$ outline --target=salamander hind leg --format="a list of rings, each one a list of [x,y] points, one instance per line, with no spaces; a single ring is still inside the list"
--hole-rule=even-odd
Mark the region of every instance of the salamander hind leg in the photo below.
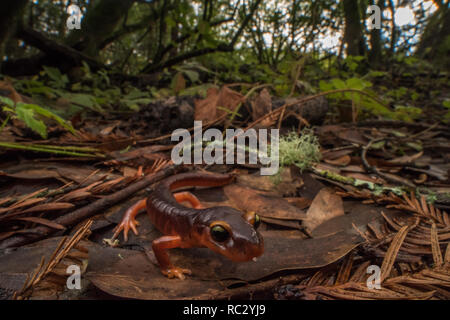
[[[136,226],[140,223],[134,218],[140,213],[138,212],[146,207],[146,199],[144,199],[139,201],[127,210],[120,224],[115,228],[115,232],[112,238],[113,239],[117,238],[121,231],[123,231],[125,241],[129,240],[128,239],[128,233],[130,229],[137,235],[138,233]]]
[[[188,202],[192,205],[193,208],[198,209],[202,209],[204,208],[201,204],[199,200],[196,196],[189,192],[180,192],[173,194],[174,197],[177,202],[180,203],[187,201]]]
[[[178,278],[182,280],[185,279],[184,274],[191,274],[191,270],[177,267],[173,266],[168,255],[167,250],[173,248],[184,247],[181,238],[178,236],[162,236],[162,237],[155,239],[152,244],[152,248],[156,258],[158,262],[162,273],[169,278]]]

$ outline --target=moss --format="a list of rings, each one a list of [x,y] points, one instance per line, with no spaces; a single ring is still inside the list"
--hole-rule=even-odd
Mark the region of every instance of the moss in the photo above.
[[[287,135],[280,138],[279,147],[279,152],[280,166],[283,167],[293,165],[297,166],[302,171],[312,167],[312,165],[320,161],[321,156],[320,149],[320,145],[317,138],[312,131],[313,130],[305,129],[300,136],[296,132],[291,132]]]

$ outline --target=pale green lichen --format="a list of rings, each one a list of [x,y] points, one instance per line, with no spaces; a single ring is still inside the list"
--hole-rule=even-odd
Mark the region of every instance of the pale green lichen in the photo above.
[[[280,137],[279,144],[279,163],[280,167],[277,173],[270,177],[275,185],[279,184],[282,180],[281,174],[285,167],[289,167],[291,164],[297,166],[301,172],[312,167],[314,164],[319,162],[321,157],[320,149],[320,145],[316,136],[314,136],[313,131],[305,128],[299,136],[296,132],[290,132],[288,135]]]
[[[292,165],[297,166],[302,171],[311,168],[316,163],[320,161],[321,156],[320,149],[320,145],[316,136],[314,136],[313,131],[305,128],[299,136],[296,132],[291,132],[287,135],[280,138],[279,145],[279,158],[281,167],[286,167]]]

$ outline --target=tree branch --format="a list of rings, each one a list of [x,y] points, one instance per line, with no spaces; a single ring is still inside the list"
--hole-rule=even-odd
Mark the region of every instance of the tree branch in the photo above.
[[[81,61],[85,61],[91,67],[99,69],[102,68],[106,68],[105,66],[96,60],[68,46],[58,43],[48,38],[42,34],[32,29],[25,26],[22,26],[18,31],[17,36],[29,45],[37,48],[43,52],[48,56],[53,57],[57,57],[57,61],[66,60],[74,65],[80,65]]]
[[[196,57],[215,52],[230,52],[234,50],[234,47],[245,28],[250,21],[257,8],[262,0],[256,0],[249,12],[244,19],[240,27],[233,37],[231,42],[228,44],[220,43],[217,47],[213,48],[209,48],[195,49],[189,52],[184,53],[179,55],[164,62],[159,62],[153,63],[148,65],[142,69],[142,73],[152,73],[177,64],[185,60]]]
[[[180,36],[174,41],[177,45],[189,39],[194,34],[199,32],[198,25],[193,31]],[[220,20],[210,23],[211,27],[219,25],[233,20],[233,17],[229,18]],[[174,48],[174,43],[171,43],[168,45],[163,49],[161,55],[161,59],[167,53]],[[157,63],[161,62],[159,61],[153,60]]]
[[[146,67],[142,70],[142,73],[152,73],[177,64],[188,59],[204,55],[209,53],[218,52],[229,52],[233,51],[233,48],[226,44],[222,44],[214,48],[204,48],[191,51],[180,55],[166,61],[162,63],[156,64],[151,64]]]

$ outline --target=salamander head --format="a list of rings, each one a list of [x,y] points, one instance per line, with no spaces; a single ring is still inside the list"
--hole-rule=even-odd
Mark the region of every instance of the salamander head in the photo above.
[[[230,207],[215,207],[206,209],[197,216],[194,227],[202,245],[236,262],[249,261],[263,254],[264,248],[263,238],[256,229],[259,224],[259,218],[254,212],[250,212],[244,215],[240,212]]]

